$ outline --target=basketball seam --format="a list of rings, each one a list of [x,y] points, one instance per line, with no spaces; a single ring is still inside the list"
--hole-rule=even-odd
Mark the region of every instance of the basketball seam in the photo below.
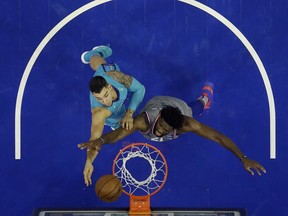
[[[97,196],[103,201],[109,202],[114,201],[115,201],[119,198],[122,193],[123,190],[121,181],[114,175],[114,176],[112,175],[109,179],[102,183],[101,187],[97,190],[96,191]],[[101,195],[102,190],[110,181],[114,181],[114,179],[118,181],[116,185],[112,188],[112,190],[106,194],[102,196]],[[109,196],[112,194],[114,196]],[[97,186],[97,183],[96,184]]]
[[[119,179],[119,183],[112,189],[114,190],[112,190],[104,196],[102,197],[101,198],[101,199],[105,199],[111,201],[110,199],[112,199],[113,202],[113,199],[118,197],[121,193],[118,192],[122,191],[122,187],[120,188],[119,187],[119,186],[121,183]],[[108,196],[112,193],[114,192],[115,194],[112,195],[114,196],[109,197],[109,199],[106,197]],[[116,192],[113,191],[117,188],[119,188],[117,191],[116,189]]]
[[[95,192],[98,194],[99,194],[103,187],[110,181],[115,178],[116,178],[116,176],[112,176],[111,178],[106,181],[105,182],[99,189],[99,190]]]

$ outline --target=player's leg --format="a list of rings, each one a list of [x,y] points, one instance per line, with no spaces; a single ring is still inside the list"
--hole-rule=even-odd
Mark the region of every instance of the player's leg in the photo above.
[[[192,111],[193,117],[197,117],[201,115],[204,109],[209,109],[211,105],[213,102],[214,87],[213,83],[209,82],[205,82],[201,90],[201,94],[200,97],[196,100],[188,104],[191,107]]]
[[[106,64],[106,63],[105,59],[100,56],[99,56],[93,55],[95,56],[91,56],[90,61],[90,66],[94,72],[95,71],[96,71],[100,65],[105,64]]]
[[[106,63],[105,58],[109,57],[112,53],[112,49],[108,46],[104,46],[103,45],[95,47],[90,51],[88,51],[84,52],[81,56],[81,59],[84,64],[90,64],[91,67],[95,72],[99,66]]]

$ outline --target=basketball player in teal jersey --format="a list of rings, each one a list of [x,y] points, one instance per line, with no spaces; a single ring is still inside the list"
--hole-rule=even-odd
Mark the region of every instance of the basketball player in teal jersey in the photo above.
[[[250,159],[244,154],[241,151],[233,141],[226,136],[214,129],[199,122],[193,118],[201,115],[202,111],[209,108],[213,99],[213,83],[206,83],[203,88],[201,96],[195,101],[189,104],[189,106],[183,101],[176,98],[165,96],[157,96],[153,98],[145,105],[140,114],[135,117],[134,122],[134,126],[132,130],[127,130],[123,128],[120,128],[104,135],[98,139],[87,143],[82,143],[77,146],[81,149],[88,148],[88,151],[100,151],[103,144],[114,143],[120,140],[138,130],[141,132],[144,137],[153,141],[163,142],[175,139],[180,135],[188,132],[192,132],[207,139],[213,140],[232,152],[242,163],[245,169],[252,175],[254,175],[253,168],[261,176],[261,171],[266,173],[265,168],[257,162]]]
[[[120,72],[119,66],[115,63],[109,64],[106,63],[105,58],[109,57],[112,53],[112,49],[107,46],[98,46],[89,51],[85,52],[81,55],[81,59],[84,64],[90,64],[91,67],[95,72],[89,84],[90,92],[90,100],[92,116],[91,131],[91,135],[90,140],[98,139],[103,134],[104,125],[110,126],[113,130],[121,126],[127,130],[131,130],[133,127],[133,114],[144,97],[145,91],[145,87],[133,77]],[[87,157],[83,173],[86,186],[89,184],[89,180],[94,168],[92,164],[93,161],[97,155],[98,151],[87,151]],[[132,94],[127,109],[125,106],[125,101],[129,92]]]

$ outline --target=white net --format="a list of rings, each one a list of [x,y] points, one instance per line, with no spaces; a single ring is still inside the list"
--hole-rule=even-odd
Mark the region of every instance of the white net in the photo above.
[[[148,194],[152,195],[158,191],[164,184],[167,176],[168,168],[165,159],[159,150],[154,147],[147,144],[137,144],[129,146],[125,148],[119,153],[114,162],[114,174],[121,180],[123,189],[129,194],[135,195],[140,196],[138,195]],[[151,168],[151,173],[143,180],[137,180],[127,168],[127,162],[131,159],[135,158],[140,158],[146,160],[149,164]],[[141,172],[141,169],[138,168],[137,172]]]

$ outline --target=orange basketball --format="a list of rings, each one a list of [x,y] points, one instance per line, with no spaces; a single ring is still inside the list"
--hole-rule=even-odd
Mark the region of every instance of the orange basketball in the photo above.
[[[122,193],[122,186],[121,182],[116,176],[112,175],[102,175],[97,181],[95,185],[95,191],[100,200],[107,202],[111,202],[115,201],[119,198]]]

